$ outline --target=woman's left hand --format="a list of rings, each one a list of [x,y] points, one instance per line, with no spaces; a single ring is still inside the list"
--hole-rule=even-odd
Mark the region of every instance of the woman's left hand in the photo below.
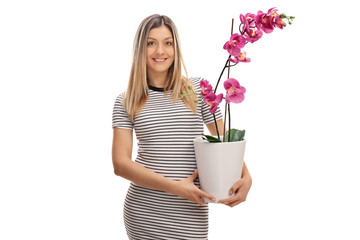
[[[235,192],[234,196],[224,199],[218,201],[218,203],[221,203],[226,205],[230,207],[233,207],[245,201],[248,193],[250,189],[252,184],[252,180],[251,176],[246,176],[237,181],[232,187],[229,192],[231,194],[230,195]]]

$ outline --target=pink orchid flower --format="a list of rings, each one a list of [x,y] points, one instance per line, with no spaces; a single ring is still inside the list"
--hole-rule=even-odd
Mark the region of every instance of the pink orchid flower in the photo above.
[[[240,52],[240,55],[238,56],[233,57],[235,58],[229,58],[229,62],[230,61],[237,64],[237,63],[242,62],[250,62],[251,60],[251,59],[246,57],[246,52]]]
[[[208,105],[210,106],[210,113],[215,113],[215,112],[217,109],[218,105],[222,102],[223,98],[223,94],[221,93],[217,95],[211,91],[205,96],[203,96],[204,102]]]
[[[227,93],[225,99],[226,102],[229,103],[233,102],[234,103],[241,103],[244,99],[244,95],[246,91],[246,90],[244,87],[240,86],[239,82],[235,79],[234,78],[230,78],[224,82],[224,88],[226,89]]]
[[[256,18],[255,16],[256,27],[261,30],[268,34],[269,33],[271,33],[274,29],[274,19],[276,16],[278,10],[275,8],[270,8],[267,13],[263,13],[262,11],[258,11]]]
[[[241,14],[240,15],[240,19],[243,24],[245,24],[245,19],[246,21],[249,25],[251,27],[255,27],[255,21],[256,15],[251,13],[247,13],[246,15],[245,13],[245,16]],[[242,19],[243,17],[244,21]]]
[[[276,15],[273,21],[274,21],[274,25],[279,28],[282,29],[283,29],[284,26],[286,26],[285,22],[283,21],[279,14],[275,13]]]
[[[249,42],[253,43],[261,38],[263,34],[263,32],[257,29],[253,28],[249,28],[245,33],[247,38],[245,39]]]
[[[207,80],[203,80],[200,82],[201,94],[203,97],[207,95],[208,94],[212,91],[212,87],[210,83]]]
[[[229,54],[233,56],[237,56],[240,54],[241,48],[242,48],[246,45],[246,41],[245,39],[242,35],[235,33],[236,34],[232,34],[230,38],[230,41],[228,41],[224,44],[223,49],[227,50]]]
[[[245,16],[241,14],[240,17],[240,19],[243,25],[242,31],[246,30],[244,33],[245,36],[247,41],[253,43],[258,40],[262,37],[263,33],[261,30],[257,29],[251,25],[256,25],[254,20],[253,22],[253,18],[257,17],[253,14],[248,13]],[[249,17],[246,17],[247,16]],[[251,21],[251,24],[250,23]]]

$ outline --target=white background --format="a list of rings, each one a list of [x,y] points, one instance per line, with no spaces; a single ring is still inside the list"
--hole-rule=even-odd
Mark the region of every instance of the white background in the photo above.
[[[359,194],[359,121],[359,56],[358,11],[350,0],[338,1],[216,1],[82,1],[78,0],[46,1],[25,1],[7,0],[0,4],[0,187],[0,239],[8,240],[17,239],[127,239],[122,215],[123,203],[129,182],[114,175],[111,160],[112,131],[111,122],[113,104],[117,95],[126,89],[129,74],[133,39],[138,25],[145,17],[154,13],[165,14],[172,18],[179,30],[186,65],[190,76],[202,76],[215,83],[227,56],[222,47],[230,35],[231,18],[235,18],[235,27],[239,24],[238,14],[278,7],[279,11],[297,17],[292,25],[283,30],[277,29],[252,45],[248,44],[245,49],[252,62],[238,65],[230,71],[247,89],[245,101],[232,107],[232,126],[247,131],[247,146],[245,159],[253,179],[253,185],[246,202],[232,208],[222,205],[210,204],[209,239],[360,239],[358,227],[360,221]],[[136,158],[136,141],[132,157]]]

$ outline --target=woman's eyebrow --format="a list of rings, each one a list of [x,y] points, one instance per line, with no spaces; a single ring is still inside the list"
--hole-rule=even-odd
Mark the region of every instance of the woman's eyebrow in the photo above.
[[[172,39],[172,37],[168,37],[163,40],[165,40]],[[157,39],[150,37],[148,37],[148,39],[157,40]]]

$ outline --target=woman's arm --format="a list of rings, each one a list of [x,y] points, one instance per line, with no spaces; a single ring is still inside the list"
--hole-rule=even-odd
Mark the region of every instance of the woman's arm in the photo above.
[[[213,197],[196,187],[193,182],[197,175],[197,171],[195,171],[193,175],[180,181],[173,180],[155,172],[147,168],[136,162],[132,161],[132,154],[133,134],[132,130],[122,129],[114,127],[113,132],[112,158],[115,174],[131,181],[138,185],[163,191],[182,197],[200,204],[205,204],[205,201],[199,197],[201,196],[207,198],[212,199]]]
[[[215,123],[216,122],[211,122],[213,123],[206,124],[207,127],[209,131],[212,136],[217,136],[216,128]],[[224,130],[224,124],[223,119],[220,119],[216,121],[218,126],[219,134],[221,136],[223,136]],[[226,132],[226,127],[225,130]]]
[[[223,203],[231,207],[238,205],[240,203],[245,201],[252,184],[252,179],[250,174],[245,163],[244,161],[242,171],[242,176],[232,187],[229,191],[230,195],[234,193],[235,191],[235,195],[229,198],[218,201],[218,203]],[[217,136],[215,122],[210,123],[206,125],[209,131],[212,136]],[[222,119],[219,119],[217,122],[220,137],[221,136],[223,136],[224,128],[224,123]],[[227,131],[225,127],[225,134],[226,132]]]
[[[115,174],[131,181],[139,185],[160,190],[173,193],[173,190],[175,186],[175,181],[169,179],[146,168],[140,164],[132,161],[132,156],[133,134],[132,130],[125,129],[113,128],[113,134],[112,157],[114,169]]]

